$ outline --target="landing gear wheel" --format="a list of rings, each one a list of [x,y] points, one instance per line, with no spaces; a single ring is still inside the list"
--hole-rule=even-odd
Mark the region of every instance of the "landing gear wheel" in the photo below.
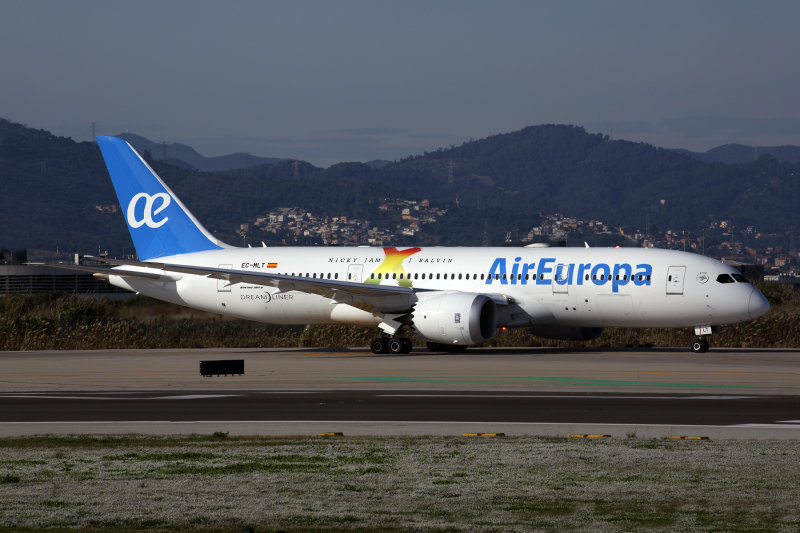
[[[396,355],[404,353],[403,351],[404,345],[402,338],[393,337],[388,340],[387,345],[386,345],[389,353]]]
[[[375,354],[383,354],[388,352],[387,339],[380,337],[373,339],[370,343],[370,347],[371,351]]]
[[[706,340],[702,338],[697,338],[692,344],[691,348],[694,353],[703,353],[707,352],[709,348],[709,344]]]
[[[406,354],[410,353],[413,348],[413,345],[410,339],[406,338],[401,338],[402,344],[403,344],[403,348],[401,353]]]

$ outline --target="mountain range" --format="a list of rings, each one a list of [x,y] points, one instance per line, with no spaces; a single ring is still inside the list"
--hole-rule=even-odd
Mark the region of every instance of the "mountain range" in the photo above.
[[[282,158],[260,157],[245,153],[235,153],[212,157],[203,156],[191,147],[180,143],[157,143],[141,136],[126,132],[115,135],[124,139],[143,155],[146,151],[154,159],[187,169],[208,172],[212,172],[249,167],[266,164],[274,164],[280,162]]]
[[[761,155],[769,155],[779,161],[794,163],[800,163],[800,147],[791,145],[767,147],[757,147],[738,144],[727,144],[713,148],[704,152],[694,152],[682,149],[674,149],[673,151],[687,155],[700,161],[711,163],[716,162],[730,164],[738,164],[745,163],[757,160]]]
[[[539,125],[382,164],[341,163],[322,169],[305,162],[277,159],[257,162],[255,157],[242,167],[242,154],[228,156],[234,169],[199,171],[198,158],[187,161],[177,156],[198,153],[188,147],[163,152],[163,145],[141,138],[133,139],[156,170],[209,230],[228,242],[241,242],[236,233],[240,225],[278,206],[301,206],[321,215],[339,215],[372,220],[380,216],[377,207],[386,196],[428,200],[450,208],[447,215],[418,237],[418,244],[480,245],[482,234],[490,233],[496,245],[498,236],[515,229],[525,230],[540,213],[560,213],[578,218],[602,220],[608,224],[643,228],[646,217],[653,228],[695,231],[715,220],[730,219],[738,228],[752,225],[767,233],[799,232],[800,222],[800,164],[779,160],[769,154],[759,154],[755,160],[734,164],[704,162],[687,153],[587,133],[582,127],[563,125]],[[80,143],[0,119],[0,208],[1,248],[47,248],[92,253],[100,247],[118,254],[133,252],[121,214],[108,213],[117,202],[97,146],[89,142]]]

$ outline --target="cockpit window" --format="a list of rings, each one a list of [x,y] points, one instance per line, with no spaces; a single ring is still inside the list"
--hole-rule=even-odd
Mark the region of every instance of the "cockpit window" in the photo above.
[[[717,277],[716,281],[720,283],[733,283],[735,282],[732,276],[728,274],[721,274]]]
[[[749,283],[749,280],[741,274],[737,273],[733,273],[735,274],[731,274],[731,275],[737,282],[744,283]]]

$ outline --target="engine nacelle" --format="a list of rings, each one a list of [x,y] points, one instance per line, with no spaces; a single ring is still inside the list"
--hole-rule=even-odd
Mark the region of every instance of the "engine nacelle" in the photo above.
[[[605,329],[598,327],[582,327],[560,326],[533,326],[528,329],[533,335],[544,338],[563,340],[576,340],[580,341],[587,340],[591,340],[599,337]]]
[[[493,337],[496,329],[496,309],[494,301],[486,295],[460,292],[442,292],[428,296],[416,303],[412,316],[414,329],[417,335],[428,341],[448,345],[473,345],[486,342]]]

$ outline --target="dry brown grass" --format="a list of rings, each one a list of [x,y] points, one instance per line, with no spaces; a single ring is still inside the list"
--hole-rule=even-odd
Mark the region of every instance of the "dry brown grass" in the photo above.
[[[376,329],[354,326],[317,326],[303,327],[275,326],[228,318],[182,307],[144,297],[117,300],[82,298],[70,295],[41,294],[37,295],[17,295],[0,298],[0,350],[166,348],[243,347],[330,347],[365,346],[376,333]],[[768,313],[755,321],[721,328],[712,339],[715,347],[800,348],[800,292],[776,285],[763,285],[761,289],[773,305]],[[586,342],[550,340],[533,336],[525,329],[516,329],[498,333],[488,345],[507,347],[535,347],[540,346],[563,347],[586,346],[602,347],[687,346],[694,336],[690,329],[646,328],[608,328],[600,338]],[[423,344],[412,337],[418,347]]]

